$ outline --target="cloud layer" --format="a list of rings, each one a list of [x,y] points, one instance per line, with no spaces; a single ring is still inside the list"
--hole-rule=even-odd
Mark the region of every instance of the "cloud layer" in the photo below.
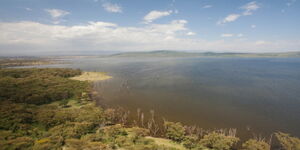
[[[150,23],[157,19],[161,18],[162,17],[171,15],[173,12],[172,10],[166,11],[162,11],[152,10],[154,11],[150,11],[144,18],[144,23]]]
[[[62,21],[64,21],[60,19],[65,16],[70,14],[70,12],[64,10],[56,9],[45,9],[45,10],[52,18],[52,23],[57,24],[58,24]]]
[[[241,7],[239,8],[243,10],[244,11],[240,14],[230,14],[225,17],[225,18],[218,21],[217,24],[224,24],[235,21],[241,17],[244,16],[248,16],[254,14],[252,13],[261,7],[255,2],[257,1],[252,1]]]
[[[221,40],[210,41],[199,39],[188,38],[187,35],[192,35],[191,31],[186,27],[187,21],[185,20],[174,20],[167,24],[148,24],[143,27],[123,27],[113,23],[107,22],[90,22],[84,25],[65,26],[63,25],[49,25],[36,22],[31,22],[27,21],[23,22],[14,22],[10,23],[4,22],[0,23],[0,29],[1,33],[0,38],[0,54],[18,54],[50,52],[73,51],[141,51],[160,50],[164,49],[171,50],[188,50],[211,51],[219,52],[228,51],[261,52],[272,51],[297,50],[300,46],[300,41],[253,41]]]
[[[106,2],[107,3],[102,4],[102,6],[107,12],[116,13],[122,13],[122,7],[120,5],[116,4],[114,4]]]

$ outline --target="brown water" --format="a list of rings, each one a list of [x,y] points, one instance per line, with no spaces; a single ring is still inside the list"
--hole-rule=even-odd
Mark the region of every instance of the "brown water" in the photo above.
[[[300,136],[300,59],[290,58],[92,58],[71,59],[72,64],[59,65],[59,67],[66,67],[79,68],[90,71],[105,71],[112,75],[114,79],[94,84],[102,96],[101,102],[111,107],[121,106],[133,112],[139,108],[146,113],[152,110],[158,115],[173,121],[179,121],[185,124],[192,125],[197,125],[206,129],[221,128],[237,128],[239,136],[246,137],[261,134],[265,137],[275,131],[281,131],[290,133],[296,136]]]

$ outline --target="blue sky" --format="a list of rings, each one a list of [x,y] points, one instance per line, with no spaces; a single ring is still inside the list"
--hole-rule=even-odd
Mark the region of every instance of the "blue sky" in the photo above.
[[[259,0],[255,1],[249,0],[132,0],[13,0],[0,0],[0,9],[0,54],[12,53],[33,53],[71,51],[139,51],[162,50],[186,50],[201,51],[228,52],[275,52],[300,51],[300,3],[296,0]]]

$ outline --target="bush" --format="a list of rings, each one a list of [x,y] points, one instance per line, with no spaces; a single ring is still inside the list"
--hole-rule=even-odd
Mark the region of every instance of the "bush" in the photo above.
[[[33,145],[34,141],[32,138],[28,137],[18,137],[14,139],[12,139],[1,141],[0,139],[0,147],[1,149],[16,150],[22,149],[23,150],[31,150]]]
[[[66,99],[76,96],[81,96],[80,94],[86,90],[88,86],[87,82],[76,81],[67,79],[67,77],[78,75],[81,73],[79,70],[65,69],[0,69],[0,100],[9,100],[15,102],[41,105],[42,104],[46,104],[54,101]]]
[[[92,123],[88,122],[67,122],[67,123],[60,125],[54,127],[49,130],[50,135],[53,136],[61,136],[65,138],[78,138],[78,139],[82,136],[87,134],[90,133],[94,132],[94,125]]]
[[[275,133],[275,135],[279,142],[282,148],[282,149],[287,150],[300,150],[300,139],[295,137],[292,137],[288,134],[280,132],[276,132],[278,133]]]
[[[249,139],[249,140],[244,143],[243,142],[242,148],[243,146],[243,150],[270,150],[270,145],[267,143],[263,141],[259,141],[254,139]]]
[[[104,122],[104,117],[102,109],[100,107],[93,105],[87,105],[83,106],[79,109],[75,111],[77,111],[77,115],[75,119],[75,121],[79,122],[84,121],[92,122],[93,123],[98,125]]]
[[[114,138],[117,138],[119,136],[124,136],[128,135],[128,134],[124,128],[123,129],[122,125],[118,124],[116,125],[105,127],[101,129],[102,133],[106,134],[106,136]]]
[[[185,129],[182,125],[181,123],[177,122],[177,123],[165,121],[164,124],[166,131],[166,137],[172,140],[177,142],[181,142],[183,140],[185,133]]]
[[[198,145],[198,138],[194,136],[186,136],[183,141],[182,143],[184,147],[189,148],[187,149],[192,149],[197,147]]]
[[[219,133],[213,132],[206,135],[202,138],[199,143],[202,145],[207,147],[210,148],[218,150],[229,150],[233,145],[239,141],[239,139],[235,137],[230,136],[226,136],[226,135]]]
[[[86,105],[81,107],[60,108],[54,105],[47,105],[43,106],[39,106],[41,107],[37,110],[36,117],[35,117],[37,121],[38,122],[45,126],[47,129],[58,125],[63,124],[66,122],[80,122],[84,121],[92,123],[96,126],[104,122],[104,119],[102,109],[96,106],[92,105]]]
[[[65,146],[66,145],[65,149],[68,150],[99,150],[108,149],[108,146],[107,145],[100,142],[91,142],[83,140],[75,139],[68,139],[67,138]]]
[[[64,142],[64,138],[61,136],[50,136],[52,137],[43,138],[35,141],[35,143],[33,147],[33,150],[48,150],[59,149],[63,146]]]
[[[7,129],[13,130],[17,130],[21,128],[21,124],[27,124],[29,125],[33,123],[34,122],[33,117],[33,112],[34,114],[33,107],[34,106],[28,105],[16,104],[6,101],[4,102],[0,102],[0,129],[2,129],[9,130]]]
[[[129,134],[132,142],[135,144],[139,142],[140,142],[141,139],[148,135],[149,135],[150,131],[147,129],[137,127],[133,127],[129,129],[128,129],[130,133]]]
[[[132,126],[131,131],[135,136],[140,137],[144,137],[149,135],[150,131],[147,129],[137,127],[133,127]]]

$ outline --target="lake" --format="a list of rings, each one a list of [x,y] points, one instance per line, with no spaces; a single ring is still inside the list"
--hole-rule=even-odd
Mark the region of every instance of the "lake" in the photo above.
[[[86,71],[99,71],[106,72],[114,78],[106,81],[95,83],[96,90],[100,93],[102,97],[99,101],[110,107],[115,107],[120,106],[129,110],[134,113],[139,108],[146,113],[154,109],[155,114],[163,117],[171,121],[179,121],[188,125],[197,125],[205,129],[224,128],[238,128],[238,136],[247,137],[251,137],[257,135],[269,136],[273,131],[281,131],[290,133],[296,136],[300,136],[300,58],[164,58],[153,58],[149,57],[141,58],[120,58],[108,57],[106,58],[78,58],[68,59],[72,64],[49,65],[53,67],[64,67],[79,68]]]

